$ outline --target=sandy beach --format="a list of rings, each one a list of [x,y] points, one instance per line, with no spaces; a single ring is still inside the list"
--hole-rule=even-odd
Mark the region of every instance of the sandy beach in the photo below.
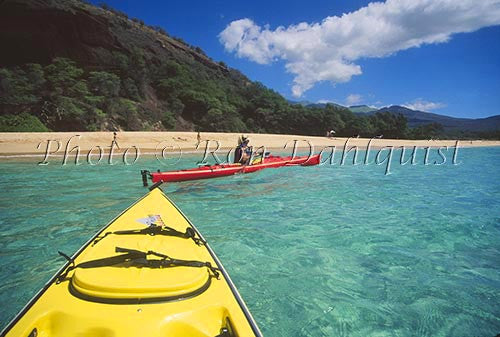
[[[90,150],[97,153],[100,146],[104,152],[108,154],[113,138],[113,132],[52,132],[48,133],[0,133],[0,158],[6,158],[18,156],[43,156],[49,147],[49,151],[55,155],[63,155],[66,148],[70,150],[78,146],[82,154],[86,154]],[[163,148],[187,151],[195,151],[197,142],[197,132],[118,132],[116,140],[119,147],[117,150],[122,152],[128,148],[138,147],[143,154],[161,152]],[[338,137],[332,138],[312,136],[267,134],[244,134],[251,139],[250,145],[255,147],[264,146],[268,149],[282,149],[287,144],[287,149],[292,149],[294,140],[297,140],[297,148],[308,148],[307,139],[314,147],[314,151],[318,152],[328,146],[335,146],[339,150],[343,149],[347,142],[348,147],[357,146],[361,149],[366,148],[370,140],[366,138],[346,138]],[[375,149],[389,146],[422,147],[430,147],[434,148],[448,146],[455,146],[457,140],[417,140],[395,139],[373,139],[370,147]],[[236,146],[239,133],[209,133],[202,132],[200,150],[205,150],[206,140],[211,140],[210,149],[216,149],[218,140],[221,149],[229,149]],[[500,146],[500,141],[490,141],[482,140],[466,141],[459,141],[459,147],[471,147]]]

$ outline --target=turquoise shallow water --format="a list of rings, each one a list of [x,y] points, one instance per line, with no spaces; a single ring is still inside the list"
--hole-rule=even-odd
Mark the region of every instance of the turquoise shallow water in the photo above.
[[[500,148],[459,149],[460,165],[423,166],[421,154],[415,166],[393,165],[391,175],[385,176],[383,167],[374,165],[299,167],[266,170],[253,174],[210,180],[172,184],[164,189],[206,237],[222,261],[266,336],[496,336],[500,329]],[[103,225],[144,193],[138,171],[143,168],[155,169],[160,166],[152,159],[142,159],[137,165],[61,166],[54,162],[47,166],[38,166],[32,160],[0,162],[0,326],[4,326],[63,263],[56,250],[73,253]],[[174,167],[190,167],[197,158],[186,157]]]

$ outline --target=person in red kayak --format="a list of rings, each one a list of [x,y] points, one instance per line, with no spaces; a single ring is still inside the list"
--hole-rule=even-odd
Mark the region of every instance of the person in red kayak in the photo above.
[[[238,141],[238,145],[235,150],[234,163],[240,163],[243,165],[248,165],[250,162],[251,157],[252,153],[252,147],[248,145],[250,140],[246,137],[245,136],[241,136]]]

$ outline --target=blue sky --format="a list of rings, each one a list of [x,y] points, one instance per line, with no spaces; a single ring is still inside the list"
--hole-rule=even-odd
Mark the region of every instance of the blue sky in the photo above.
[[[412,4],[422,2],[422,6],[428,6],[427,0],[415,0],[408,6],[409,0],[393,1],[391,5],[381,4],[366,8],[370,1],[253,1],[249,2],[227,1],[152,1],[108,0],[107,4],[143,20],[148,24],[162,26],[169,34],[180,37],[192,45],[200,46],[209,56],[241,71],[253,80],[261,82],[292,100],[331,101],[343,104],[364,104],[376,106],[403,105],[450,116],[477,118],[500,114],[500,23],[497,0],[485,0],[485,8],[480,8],[471,0],[463,0],[463,7],[458,10],[443,0],[433,15],[419,16],[423,9]],[[340,17],[345,13],[352,13],[342,19],[334,18],[327,24],[320,24],[328,17]],[[338,33],[341,27],[350,27],[344,35]],[[394,27],[378,24],[388,19]],[[225,29],[227,34],[221,40],[220,35]],[[326,36],[324,42],[317,36]],[[243,30],[246,35],[237,35]],[[488,8],[487,1],[494,7]],[[239,43],[231,45],[233,40]]]

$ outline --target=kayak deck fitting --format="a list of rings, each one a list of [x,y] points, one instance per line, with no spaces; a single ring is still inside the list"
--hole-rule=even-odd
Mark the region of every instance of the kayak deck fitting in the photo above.
[[[26,306],[2,332],[1,336],[45,337],[52,336],[93,336],[97,337],[120,336],[176,336],[207,337],[262,336],[239,294],[214,253],[199,232],[159,188],[154,188],[105,227],[72,257],[60,252],[68,262]]]
[[[144,187],[148,185],[148,176],[153,183],[162,182],[175,182],[213,178],[228,176],[236,174],[251,173],[268,168],[276,168],[286,166],[312,166],[320,164],[320,154],[308,156],[291,156],[287,157],[273,156],[267,157],[260,162],[257,162],[251,165],[231,164],[224,164],[208,165],[190,169],[162,172],[150,172],[146,170],[141,170],[142,179]]]

